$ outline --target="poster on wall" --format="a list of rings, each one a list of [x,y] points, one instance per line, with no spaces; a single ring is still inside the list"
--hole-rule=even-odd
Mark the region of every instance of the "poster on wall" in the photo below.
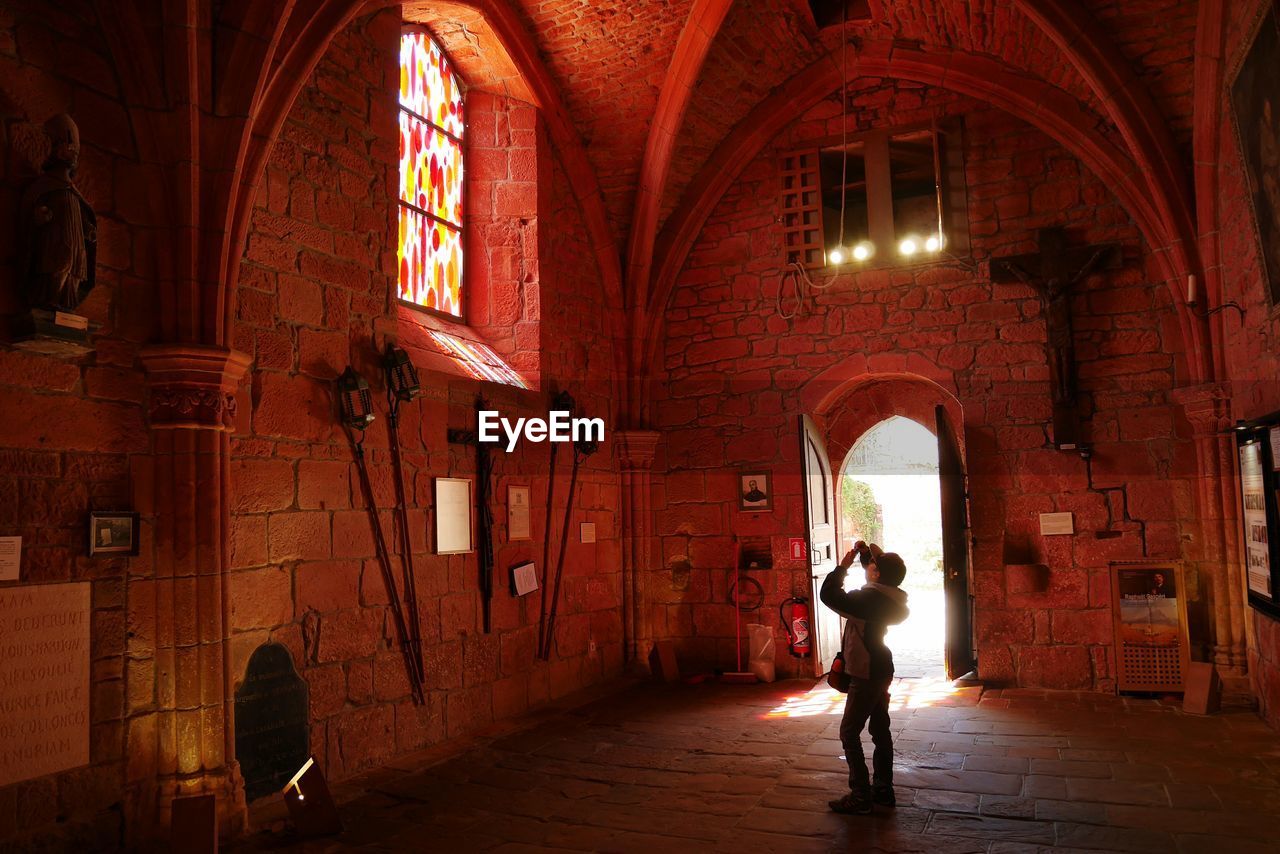
[[[1274,165],[1280,160],[1280,76],[1275,73],[1280,64],[1280,17],[1274,3],[1263,3],[1260,18],[1254,23],[1253,36],[1235,71],[1230,89],[1233,122],[1249,186],[1263,272],[1273,304],[1280,304],[1280,177]]]
[[[1120,640],[1125,644],[1144,646],[1174,646],[1180,642],[1180,622],[1177,584],[1174,572],[1164,567],[1118,569]]]
[[[1269,598],[1272,594],[1269,549],[1269,536],[1262,454],[1262,447],[1259,442],[1253,441],[1240,445],[1239,452],[1243,520],[1248,587],[1250,591]]]

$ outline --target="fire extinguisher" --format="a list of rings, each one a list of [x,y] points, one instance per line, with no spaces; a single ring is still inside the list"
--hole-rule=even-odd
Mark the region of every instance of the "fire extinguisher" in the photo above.
[[[802,597],[793,597],[782,601],[780,605],[779,612],[782,625],[788,636],[789,642],[789,650],[794,657],[801,658],[809,657],[812,646],[810,631],[808,599]],[[791,602],[790,620],[786,613],[786,605]]]

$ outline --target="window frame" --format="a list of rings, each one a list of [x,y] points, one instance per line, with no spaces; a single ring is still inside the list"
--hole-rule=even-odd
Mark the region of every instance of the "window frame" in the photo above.
[[[413,310],[437,317],[447,322],[468,325],[467,275],[470,269],[467,234],[467,154],[465,136],[458,137],[402,104],[399,97],[399,72],[396,78],[397,134],[399,134],[399,115],[406,114],[422,122],[458,145],[463,174],[459,195],[462,222],[456,225],[401,199],[399,189],[405,178],[399,172],[399,160],[397,166],[396,212],[397,216],[397,257],[400,251],[398,225],[401,208],[407,208],[430,221],[439,223],[450,229],[457,229],[463,265],[459,289],[459,314],[455,315],[440,309],[432,308],[401,297],[400,266],[397,258],[395,292],[397,302]],[[407,34],[421,34],[433,43],[447,61],[459,85],[463,114],[463,130],[467,130],[469,113],[466,107],[466,86],[454,62],[435,35],[424,25],[406,22],[401,26],[401,40]],[[397,73],[399,70],[399,52],[397,52]]]

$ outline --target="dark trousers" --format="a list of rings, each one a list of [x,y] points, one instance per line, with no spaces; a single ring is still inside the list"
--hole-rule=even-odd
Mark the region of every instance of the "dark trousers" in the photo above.
[[[839,733],[849,769],[849,783],[851,791],[867,793],[871,787],[860,735],[868,723],[874,746],[873,758],[874,778],[877,785],[892,785],[893,750],[889,714],[889,689],[892,679],[869,680],[852,678]]]

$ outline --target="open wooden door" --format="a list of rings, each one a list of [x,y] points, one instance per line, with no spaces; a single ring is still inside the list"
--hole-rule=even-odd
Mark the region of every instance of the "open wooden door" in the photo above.
[[[970,673],[976,667],[972,630],[972,598],[970,590],[969,555],[969,530],[967,508],[966,477],[958,443],[944,407],[937,406],[935,412],[937,429],[943,550],[944,588],[946,616],[946,667],[948,679],[957,679]]]
[[[826,672],[841,646],[841,617],[820,602],[818,596],[823,579],[838,564],[834,488],[829,459],[823,438],[814,421],[807,415],[800,415],[800,435],[806,531],[811,578],[811,636],[814,644],[813,659],[815,676]]]

